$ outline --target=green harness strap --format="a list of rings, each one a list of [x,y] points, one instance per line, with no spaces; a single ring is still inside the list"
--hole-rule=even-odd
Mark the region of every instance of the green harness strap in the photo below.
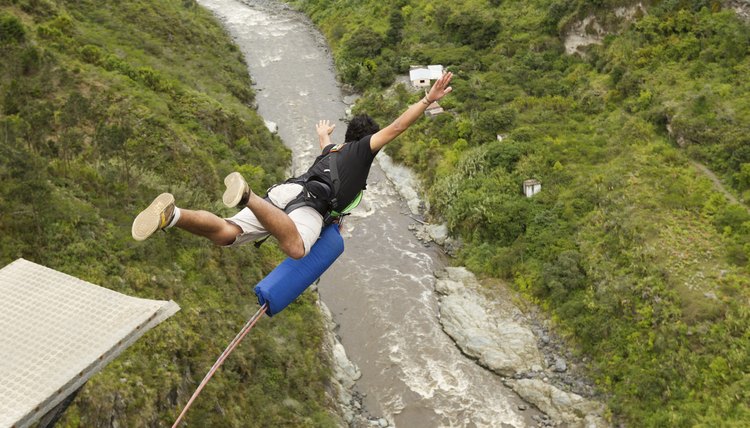
[[[340,212],[331,209],[330,215],[334,217],[340,217],[348,214],[355,208],[359,205],[362,199],[363,195],[363,191],[360,191],[353,201],[346,207]]]

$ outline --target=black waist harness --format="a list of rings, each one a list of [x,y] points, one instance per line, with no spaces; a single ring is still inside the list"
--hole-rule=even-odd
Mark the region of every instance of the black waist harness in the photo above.
[[[310,206],[320,213],[324,220],[325,225],[330,224],[342,216],[347,214],[338,212],[338,204],[337,195],[340,187],[340,183],[336,163],[335,153],[337,153],[340,146],[336,146],[331,149],[327,155],[321,158],[302,176],[288,179],[285,183],[292,183],[299,184],[303,187],[303,191],[294,199],[288,203],[283,211],[288,214],[297,209],[304,206]],[[330,178],[330,183],[328,182],[325,172],[323,160],[328,159]],[[268,195],[265,199],[269,200]]]

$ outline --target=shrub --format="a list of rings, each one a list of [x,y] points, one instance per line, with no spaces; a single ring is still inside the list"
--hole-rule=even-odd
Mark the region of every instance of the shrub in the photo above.
[[[24,26],[20,20],[13,15],[10,15],[6,13],[0,13],[0,44],[20,43],[24,41],[26,36],[26,31]]]
[[[496,134],[506,132],[512,129],[515,124],[518,112],[513,106],[504,106],[498,107],[488,106],[488,108],[480,113],[476,122],[476,126],[478,130],[485,133],[487,137],[494,139]]]

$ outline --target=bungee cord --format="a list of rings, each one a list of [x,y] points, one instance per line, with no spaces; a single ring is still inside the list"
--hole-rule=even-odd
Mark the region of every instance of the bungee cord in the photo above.
[[[229,355],[237,346],[248,333],[268,308],[268,304],[264,303],[260,308],[247,322],[240,331],[230,343],[217,360],[203,379],[197,388],[172,426],[172,428],[178,427],[191,405],[216,371],[223,363]]]

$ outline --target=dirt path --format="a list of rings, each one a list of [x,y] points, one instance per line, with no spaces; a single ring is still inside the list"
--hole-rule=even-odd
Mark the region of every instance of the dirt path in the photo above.
[[[750,208],[740,201],[729,191],[726,188],[718,177],[708,168],[704,165],[696,161],[691,160],[691,162],[696,168],[702,172],[714,183],[714,187],[722,193],[723,193],[728,200],[735,204],[743,206],[750,212]]]

